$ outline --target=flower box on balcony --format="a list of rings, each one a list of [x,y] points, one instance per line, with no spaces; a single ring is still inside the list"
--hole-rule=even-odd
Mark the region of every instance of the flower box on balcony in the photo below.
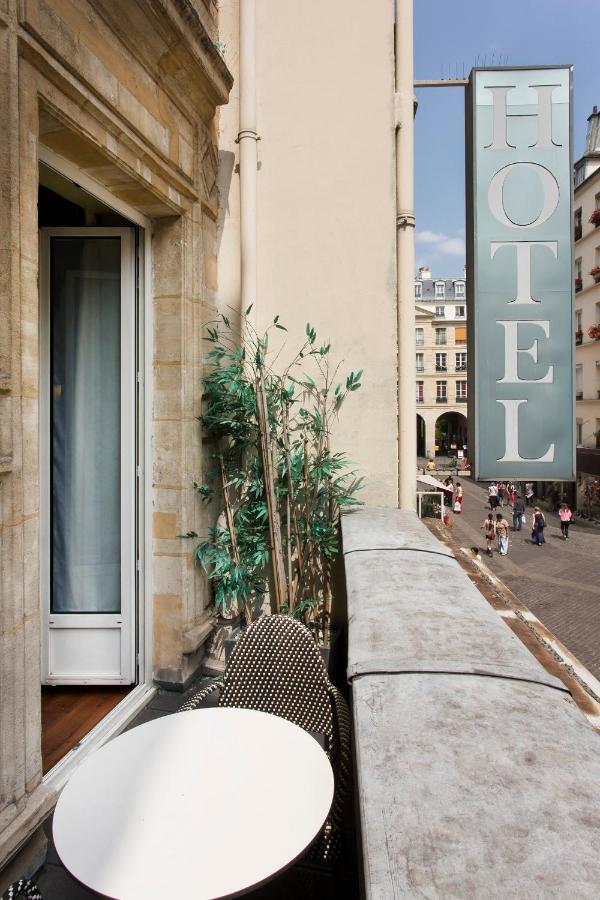
[[[594,279],[595,283],[600,283],[600,266],[595,266],[590,270],[590,274]]]
[[[581,290],[583,285],[582,280],[582,278],[578,277],[579,278],[575,278],[575,291],[577,292]]]
[[[583,335],[583,331],[578,329],[575,333],[575,341],[578,346],[582,343]]]
[[[589,219],[590,224],[592,224],[596,227],[600,226],[600,209],[595,209],[592,213]]]
[[[587,332],[589,337],[593,340],[600,340],[600,324],[596,324],[589,327]]]

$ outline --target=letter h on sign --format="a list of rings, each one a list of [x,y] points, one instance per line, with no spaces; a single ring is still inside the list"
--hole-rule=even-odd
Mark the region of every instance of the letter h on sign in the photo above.
[[[565,480],[574,478],[574,410],[572,320],[571,78],[571,67],[472,70],[467,91],[467,258],[469,322],[469,450],[476,477],[484,479]]]

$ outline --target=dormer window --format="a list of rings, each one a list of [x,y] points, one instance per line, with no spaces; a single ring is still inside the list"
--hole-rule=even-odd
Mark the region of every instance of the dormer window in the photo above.
[[[458,299],[464,299],[465,295],[465,286],[464,282],[457,281],[455,284],[455,297]]]
[[[421,298],[422,294],[422,285],[420,282],[416,282],[415,285],[415,298]]]
[[[435,299],[443,299],[445,296],[445,281],[439,281],[435,283]]]

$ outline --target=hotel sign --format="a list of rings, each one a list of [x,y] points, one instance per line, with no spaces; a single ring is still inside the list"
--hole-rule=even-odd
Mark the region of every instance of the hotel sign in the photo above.
[[[575,477],[572,284],[571,67],[548,68],[472,70],[467,95],[467,188],[469,343],[469,453],[477,479],[568,480]]]

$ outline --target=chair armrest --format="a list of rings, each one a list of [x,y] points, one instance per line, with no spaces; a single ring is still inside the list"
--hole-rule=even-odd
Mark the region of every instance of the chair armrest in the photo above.
[[[24,879],[20,879],[10,885],[0,900],[13,900],[13,898],[27,898],[27,900],[43,900],[42,895],[34,882]]]
[[[179,707],[178,712],[192,711],[200,708],[204,701],[211,693],[220,688],[220,684],[218,682],[214,682],[213,684],[191,696],[188,700]]]

